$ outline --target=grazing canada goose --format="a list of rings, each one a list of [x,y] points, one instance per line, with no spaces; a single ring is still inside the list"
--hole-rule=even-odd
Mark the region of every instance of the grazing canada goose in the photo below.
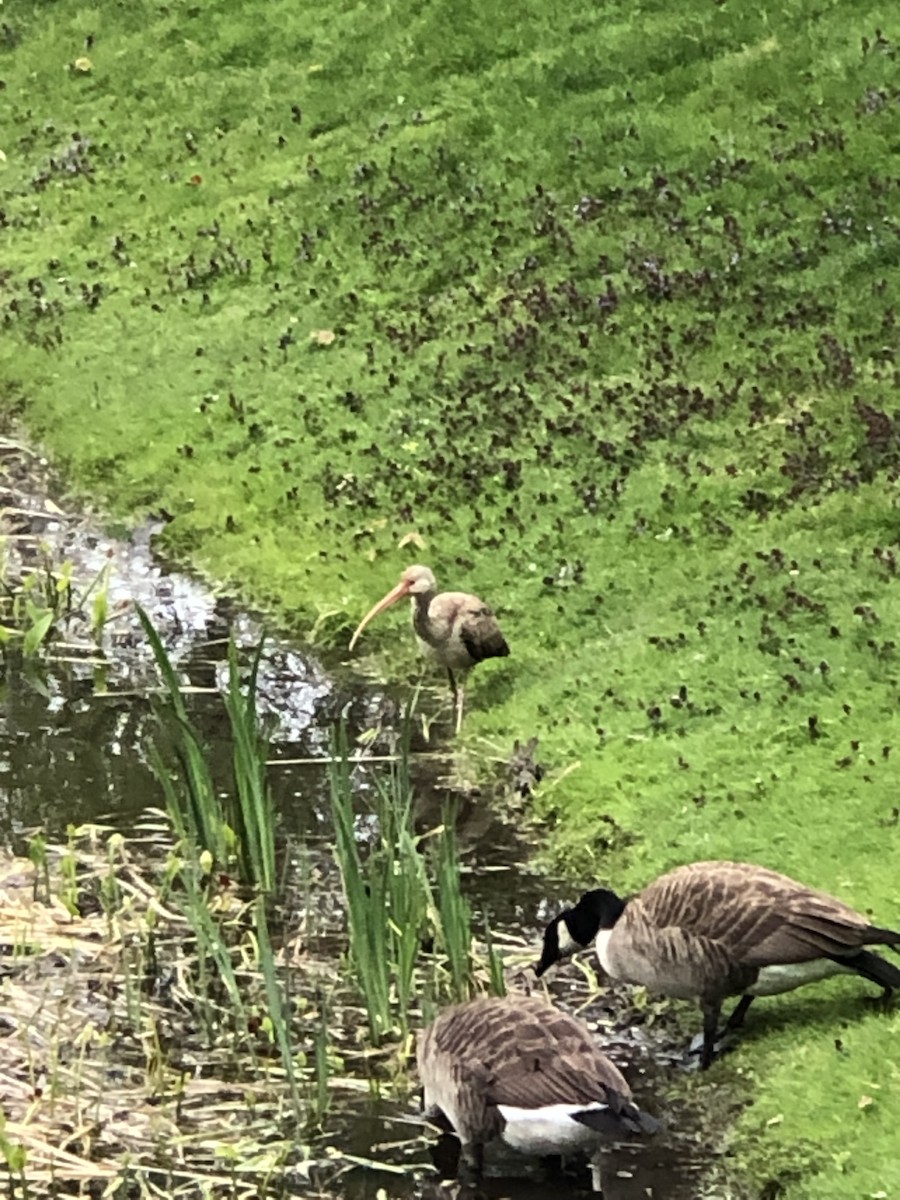
[[[417,1050],[418,1069],[424,1092],[425,1113],[434,1117],[440,1114],[451,1124],[462,1144],[460,1173],[476,1177],[482,1172],[484,1145],[498,1137],[517,1150],[534,1155],[586,1152],[591,1160],[593,1191],[601,1191],[600,1155],[603,1142],[658,1131],[659,1123],[636,1106],[626,1080],[595,1042],[588,1028],[580,1021],[539,999],[519,995],[502,998],[483,997],[449,1007],[419,1036]]]
[[[475,595],[459,592],[438,593],[434,574],[427,566],[413,565],[403,570],[399,583],[378,602],[362,619],[352,637],[349,647],[352,651],[365,626],[377,615],[404,597],[411,597],[413,627],[421,650],[446,670],[456,711],[456,732],[460,731],[463,712],[463,689],[455,677],[465,674],[479,662],[492,657],[506,657],[509,653],[509,648],[491,609]]]
[[[561,912],[545,929],[542,957],[535,969],[538,977],[557,961],[594,940],[601,967],[612,980],[640,984],[674,998],[698,999],[704,1015],[701,1067],[708,1067],[714,1055],[722,1003],[727,996],[741,996],[724,1029],[727,1033],[741,1026],[754,997],[781,993],[838,973],[855,973],[885,988],[885,1000],[900,983],[900,970],[864,946],[878,944],[900,946],[900,933],[877,927],[840,900],[765,868],[750,864],[712,861],[681,866],[657,879],[628,901],[605,889],[588,891],[574,907]]]

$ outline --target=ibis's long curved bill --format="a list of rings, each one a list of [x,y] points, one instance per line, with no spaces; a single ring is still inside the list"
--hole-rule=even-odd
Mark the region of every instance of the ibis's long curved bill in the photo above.
[[[366,614],[354,632],[348,649],[352,651],[360,635],[365,627],[373,618],[392,605],[409,594],[410,583],[403,580],[386,595]]]

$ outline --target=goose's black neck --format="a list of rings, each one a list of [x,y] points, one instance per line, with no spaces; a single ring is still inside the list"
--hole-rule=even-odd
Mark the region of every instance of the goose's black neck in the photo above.
[[[595,889],[582,895],[578,902],[568,913],[567,922],[572,937],[581,945],[588,945],[600,930],[608,930],[613,928],[625,910],[626,902],[614,892],[608,889]]]

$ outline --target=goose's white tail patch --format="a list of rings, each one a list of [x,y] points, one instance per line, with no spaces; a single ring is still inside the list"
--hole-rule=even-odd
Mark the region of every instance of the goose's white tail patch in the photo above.
[[[752,996],[770,996],[793,990],[806,984],[820,981],[837,974],[854,973],[852,968],[836,963],[829,959],[817,959],[810,962],[769,966],[761,969],[757,981],[748,991]]]
[[[505,1105],[497,1106],[506,1123],[503,1133],[503,1140],[510,1146],[527,1154],[535,1155],[563,1153],[597,1147],[598,1133],[574,1119],[574,1114],[607,1109],[607,1105],[596,1102],[582,1105],[554,1104],[536,1108],[523,1108]]]

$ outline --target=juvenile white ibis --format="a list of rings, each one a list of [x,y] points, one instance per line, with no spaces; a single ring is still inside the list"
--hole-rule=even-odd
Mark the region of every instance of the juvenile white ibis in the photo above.
[[[435,577],[429,567],[414,564],[403,571],[399,583],[366,614],[353,634],[349,647],[352,651],[364,627],[377,615],[407,595],[412,600],[412,624],[422,653],[429,656],[447,671],[456,712],[456,732],[460,731],[463,711],[463,690],[455,676],[462,675],[483,659],[509,655],[509,647],[490,608],[476,596],[462,592],[438,592]]]

